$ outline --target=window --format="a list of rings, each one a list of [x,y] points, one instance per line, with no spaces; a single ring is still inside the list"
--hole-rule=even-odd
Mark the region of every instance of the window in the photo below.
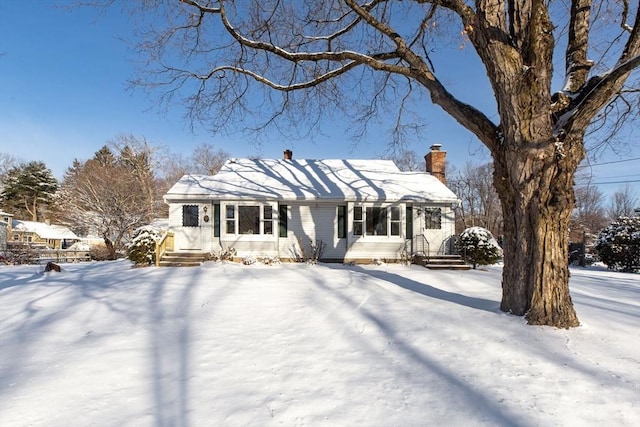
[[[441,229],[441,208],[425,208],[424,212],[425,214],[425,229]]]
[[[387,236],[387,209],[380,207],[366,207],[366,234],[372,236]]]
[[[273,219],[272,206],[268,205],[264,206],[263,207],[263,234],[273,234]]]
[[[198,217],[199,209],[197,205],[183,205],[182,210],[182,225],[185,227],[199,227],[199,221]]]
[[[338,238],[345,238],[346,236],[346,231],[347,225],[346,227],[347,222],[346,217],[346,206],[338,206],[337,210],[338,224],[337,222],[338,234]]]
[[[396,206],[390,208],[390,235],[395,236],[399,236],[400,234],[401,219],[400,216],[400,208]]]
[[[238,234],[260,234],[260,206],[239,206],[238,209],[239,216],[238,227]]]
[[[360,236],[364,235],[369,236],[401,236],[402,217],[401,211],[399,206],[384,207],[374,206],[363,207],[361,206],[354,206],[353,217],[353,235]],[[338,217],[338,231],[340,234],[340,211]]]
[[[271,205],[226,205],[226,234],[233,234],[250,235],[257,234],[273,235],[273,209]]]
[[[355,206],[354,209],[353,230],[353,234],[356,235],[363,235],[363,212],[362,207],[358,206]]]
[[[235,206],[233,205],[227,205],[226,208],[226,216],[225,214],[226,222],[226,233],[229,234],[235,234]]]
[[[279,205],[278,220],[279,218],[279,237],[287,237],[288,218],[287,215],[288,208],[287,205]]]

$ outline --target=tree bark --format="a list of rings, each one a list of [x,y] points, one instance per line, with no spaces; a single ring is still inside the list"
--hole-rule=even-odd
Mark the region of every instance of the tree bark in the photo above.
[[[116,252],[116,248],[113,242],[109,238],[105,236],[103,239],[108,253],[108,258],[109,260],[113,260],[117,259]]]
[[[581,144],[572,144],[573,151],[559,155],[557,145],[549,142],[545,147],[505,151],[496,156],[494,182],[502,203],[505,234],[504,246],[503,295],[500,307],[503,311],[526,317],[529,324],[554,326],[564,328],[574,327],[580,325],[569,292],[568,247],[569,220],[574,206],[573,179],[578,163],[584,155]]]

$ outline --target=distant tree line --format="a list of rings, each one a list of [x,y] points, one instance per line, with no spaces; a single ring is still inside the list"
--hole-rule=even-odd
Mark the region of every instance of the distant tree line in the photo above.
[[[186,174],[215,174],[228,158],[229,154],[206,143],[196,147],[188,157],[152,145],[143,137],[120,135],[102,147],[88,160],[75,159],[65,172],[62,181],[58,182],[44,162],[39,161],[23,162],[8,154],[0,153],[0,209],[11,214],[17,219],[42,222],[46,220],[65,225],[81,236],[99,236],[104,242],[107,259],[115,259],[122,250],[136,228],[148,224],[155,218],[168,217],[168,207],[161,198],[179,178]]]

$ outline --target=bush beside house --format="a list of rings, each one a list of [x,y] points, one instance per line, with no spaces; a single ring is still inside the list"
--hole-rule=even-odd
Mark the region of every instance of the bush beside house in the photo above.
[[[472,264],[474,269],[479,265],[483,265],[494,264],[502,258],[502,250],[498,243],[491,233],[487,229],[480,227],[471,227],[464,230],[460,235],[456,243],[458,252],[463,258],[467,262]]]
[[[154,264],[156,255],[155,251],[156,247],[156,242],[159,241],[162,236],[159,230],[152,226],[144,226],[137,229],[136,230],[131,241],[127,247],[127,257],[137,265],[149,265]]]

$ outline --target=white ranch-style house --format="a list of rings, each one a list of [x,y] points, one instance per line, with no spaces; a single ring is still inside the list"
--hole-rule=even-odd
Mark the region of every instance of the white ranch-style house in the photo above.
[[[214,176],[184,175],[163,198],[169,206],[169,229],[174,235],[174,252],[214,253],[234,247],[238,257],[255,256],[278,256],[281,260],[296,259],[311,250],[310,245],[322,242],[324,249],[319,260],[330,262],[369,262],[373,259],[392,261],[418,253],[428,255],[449,254],[453,251],[454,211],[460,200],[444,183],[445,152],[436,144],[425,157],[427,172],[403,172],[390,160],[293,160],[291,150],[284,151],[284,158],[267,160],[231,159]]]

